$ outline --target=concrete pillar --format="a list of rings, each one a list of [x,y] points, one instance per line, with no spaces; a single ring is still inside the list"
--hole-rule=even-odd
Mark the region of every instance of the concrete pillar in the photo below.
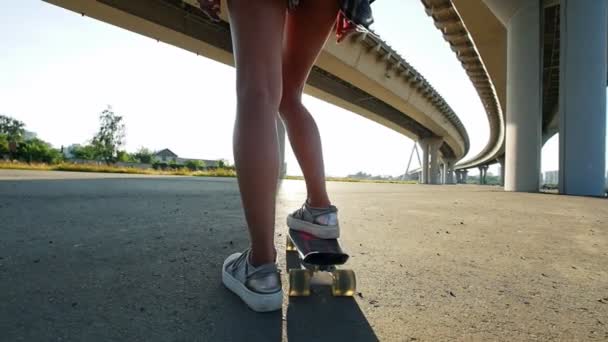
[[[424,140],[419,141],[419,142],[421,149],[422,156],[421,175],[420,179],[422,184],[429,184],[429,145],[428,141]]]
[[[454,175],[454,173],[452,169],[451,169],[448,164],[448,167],[445,184],[455,184]]]
[[[439,167],[439,148],[443,142],[441,138],[433,138],[428,140],[431,142],[429,143],[430,165],[429,172],[430,184],[439,184],[439,176],[440,172]]]
[[[479,178],[479,184],[482,185],[487,185],[487,171],[489,167],[489,165],[481,165],[483,166],[479,166],[480,175]]]
[[[468,170],[465,169],[463,172],[463,184],[467,184],[468,180]]]
[[[445,184],[454,184],[454,170],[453,168],[454,164],[454,160],[445,158],[443,161],[443,169],[442,167],[443,172],[442,183]]]
[[[286,175],[285,150],[286,138],[286,134],[285,127],[281,119],[278,117],[276,121],[277,125],[277,134],[279,149],[279,177],[282,178]]]
[[[503,186],[505,185],[505,158],[504,156],[497,159],[497,160],[500,166],[500,185]]]
[[[489,165],[485,165],[484,172],[484,184],[488,184],[487,174],[488,174]]]
[[[484,168],[484,184],[487,185],[488,183],[487,175],[488,173],[489,165],[485,165]]]
[[[560,55],[560,87],[559,91],[560,115],[559,131],[560,149],[559,189],[561,194],[600,196],[604,196],[605,188],[606,110],[606,99],[608,2],[604,0],[561,0]]]
[[[484,166],[483,173],[483,184],[486,185],[487,185],[487,171],[488,167],[486,166]]]
[[[541,62],[542,58],[541,25],[541,1],[525,1],[507,23],[507,76],[506,137],[505,190],[510,191],[535,192],[539,190],[538,175],[540,171],[542,100],[542,75]]]

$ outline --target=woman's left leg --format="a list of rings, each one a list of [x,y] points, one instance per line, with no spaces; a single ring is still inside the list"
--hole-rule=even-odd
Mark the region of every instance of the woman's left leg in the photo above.
[[[335,238],[339,236],[339,227],[337,219],[337,210],[331,203],[326,188],[323,154],[319,131],[314,119],[302,102],[302,94],[307,78],[335,23],[339,8],[339,0],[303,0],[297,8],[289,13],[287,17],[283,50],[283,90],[280,111],[281,116],[285,124],[292,148],[304,175],[307,189],[307,197],[306,202],[301,209],[289,215],[288,224],[291,229],[302,230],[322,238]]]

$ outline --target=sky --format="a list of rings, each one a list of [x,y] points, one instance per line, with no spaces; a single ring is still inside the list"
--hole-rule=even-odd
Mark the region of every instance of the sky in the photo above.
[[[181,157],[191,158],[232,160],[232,131],[235,115],[234,69],[184,50],[54,6],[38,0],[0,1],[0,114],[9,115],[24,122],[29,130],[56,147],[87,143],[98,129],[98,115],[109,105],[124,118],[126,126],[126,150],[132,152],[143,146],[155,150],[169,148]],[[488,121],[478,96],[460,64],[418,0],[382,0],[373,5],[375,19],[374,30],[424,76],[446,100],[464,123],[471,141],[470,158],[483,149],[489,136]],[[414,142],[409,138],[353,113],[306,95],[304,101],[316,120],[321,133],[327,176],[344,176],[361,171],[377,175],[403,175]],[[558,166],[558,142],[554,139],[543,148],[543,170],[556,170]],[[286,161],[289,175],[302,175],[296,160],[287,143]],[[495,165],[489,170],[495,174],[499,171]]]

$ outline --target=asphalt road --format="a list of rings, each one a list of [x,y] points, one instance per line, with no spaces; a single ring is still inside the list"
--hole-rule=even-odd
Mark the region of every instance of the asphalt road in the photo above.
[[[359,294],[353,298],[333,298],[326,287],[317,287],[310,298],[285,299],[283,311],[264,315],[252,312],[220,284],[220,267],[225,256],[248,245],[235,179],[133,176],[46,172],[0,171],[0,341],[290,341],[585,340],[608,340],[608,200],[549,195],[504,193],[493,187],[329,183],[333,201],[339,207],[345,247],[352,256],[348,266],[357,272]],[[285,181],[278,197],[277,224],[277,245],[280,252],[284,247],[284,216],[301,204],[305,191],[301,181]],[[279,262],[284,268],[286,256],[281,252]]]

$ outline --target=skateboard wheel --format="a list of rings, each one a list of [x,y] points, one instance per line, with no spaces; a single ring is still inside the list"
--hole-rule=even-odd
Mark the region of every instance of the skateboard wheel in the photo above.
[[[299,269],[293,269],[289,271],[289,296],[310,296],[310,287],[312,272],[307,270]]]
[[[293,242],[289,236],[287,236],[286,239],[286,251],[290,252],[294,252],[297,251],[295,244]]]
[[[337,270],[332,273],[333,277],[332,290],[332,296],[353,296],[356,291],[356,279],[354,271],[350,270]]]

